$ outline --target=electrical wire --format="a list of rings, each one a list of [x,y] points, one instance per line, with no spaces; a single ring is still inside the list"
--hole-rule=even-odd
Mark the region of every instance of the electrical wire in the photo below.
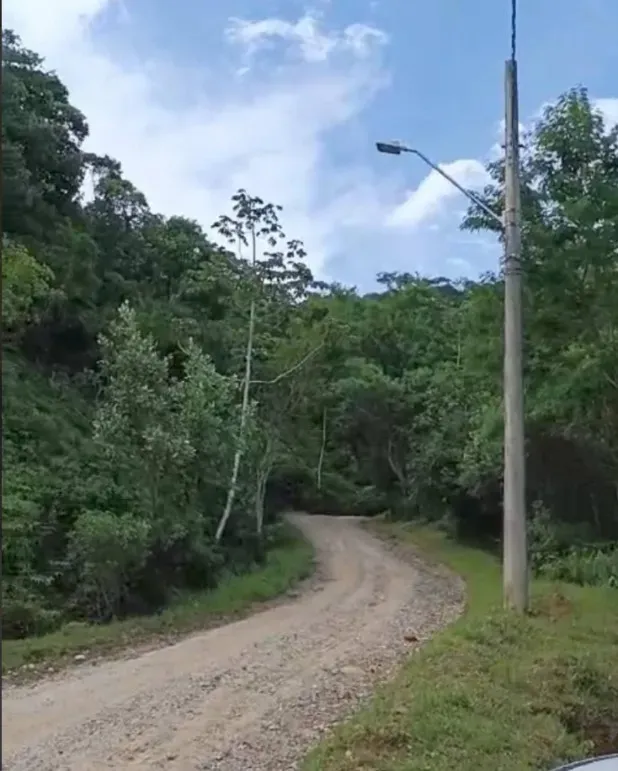
[[[517,0],[511,0],[511,30],[510,28],[511,36],[511,60],[514,61],[516,60],[517,34]]]

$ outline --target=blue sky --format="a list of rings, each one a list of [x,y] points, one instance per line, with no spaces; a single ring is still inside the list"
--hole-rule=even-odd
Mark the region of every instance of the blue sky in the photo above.
[[[40,52],[69,86],[74,103],[86,114],[92,130],[88,149],[118,157],[130,179],[145,192],[155,210],[194,217],[206,227],[227,208],[230,196],[239,186],[285,207],[281,219],[288,236],[305,240],[311,265],[318,276],[371,290],[377,272],[395,270],[471,278],[497,265],[498,247],[487,237],[461,233],[458,227],[466,201],[413,156],[391,157],[376,154],[374,140],[399,138],[415,146],[469,187],[484,184],[484,165],[500,141],[504,61],[509,51],[509,10],[507,0],[437,0],[431,4],[407,0],[224,0],[176,0],[176,4],[153,0],[5,0],[3,22],[21,34],[24,44]],[[519,48],[521,119],[528,123],[543,105],[574,85],[586,85],[610,120],[618,120],[618,46],[614,45],[618,21],[617,0],[519,0]]]

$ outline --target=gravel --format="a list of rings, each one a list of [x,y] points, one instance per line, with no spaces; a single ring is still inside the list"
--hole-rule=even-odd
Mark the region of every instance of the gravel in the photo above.
[[[105,769],[165,769],[169,771],[291,771],[328,728],[358,708],[379,682],[387,678],[406,655],[461,612],[463,601],[462,582],[444,570],[425,564],[420,558],[393,550],[363,530],[356,519],[293,514],[292,519],[316,545],[320,582],[309,582],[298,597],[246,619],[190,637],[174,645],[145,653],[133,659],[82,665],[35,685],[13,688],[3,694],[3,768],[7,771],[101,771]]]

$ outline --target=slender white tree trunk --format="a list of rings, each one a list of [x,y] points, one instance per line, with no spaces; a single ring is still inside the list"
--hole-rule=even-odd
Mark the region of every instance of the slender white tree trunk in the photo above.
[[[226,504],[215,534],[215,541],[220,542],[231,514],[238,485],[238,478],[244,446],[245,434],[249,408],[249,403],[251,376],[254,332],[255,327],[256,305],[255,300],[252,296],[250,307],[248,338],[245,360],[245,369],[240,421],[237,445],[234,457],[233,467],[227,497]],[[256,243],[255,232],[252,232],[252,264],[255,269],[256,262]]]

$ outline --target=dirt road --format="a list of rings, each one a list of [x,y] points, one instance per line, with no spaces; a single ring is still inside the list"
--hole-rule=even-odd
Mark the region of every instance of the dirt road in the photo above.
[[[356,520],[294,515],[294,521],[316,545],[322,578],[290,601],[238,622],[191,637],[169,647],[145,653],[136,658],[83,666],[35,686],[10,688],[3,693],[2,717],[3,767],[7,771],[80,771],[158,769],[169,771],[288,771],[296,768],[301,757],[332,723],[348,714],[415,644],[410,633],[422,640],[458,613],[462,589],[454,579],[415,560],[401,561],[380,542],[362,530]]]

